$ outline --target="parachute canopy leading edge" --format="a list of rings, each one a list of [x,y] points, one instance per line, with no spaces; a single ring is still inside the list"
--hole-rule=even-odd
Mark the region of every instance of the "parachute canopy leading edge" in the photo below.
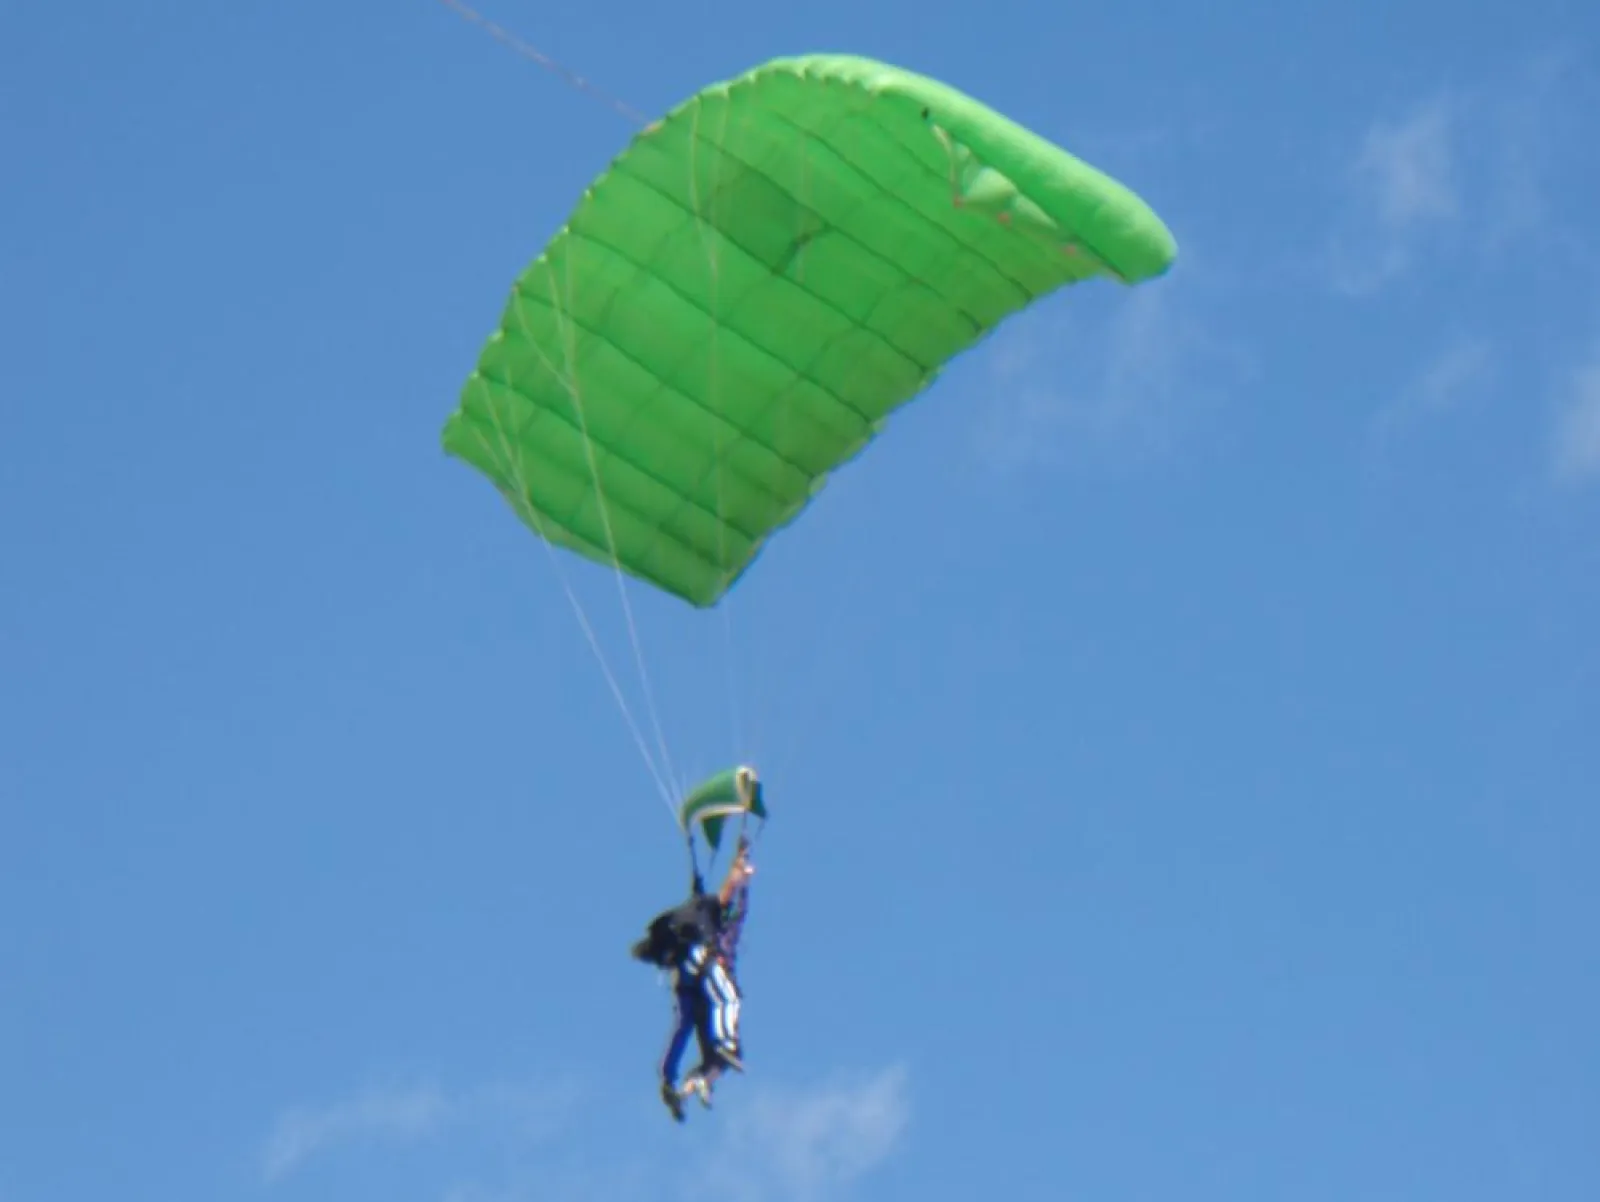
[[[1174,239],[1155,213],[1127,188],[988,107],[940,82],[861,57],[823,55],[775,60],[694,96],[640,134],[585,193],[566,224],[522,275],[442,435],[445,449],[488,475],[537,535],[703,607],[715,604],[745,571],[773,532],[797,517],[834,471],[874,439],[891,413],[926,388],[945,365],[1012,314],[1059,288],[1099,276],[1135,284],[1164,274],[1176,256]]]
[[[707,843],[714,851],[720,849],[720,841],[724,823],[730,818],[748,814],[764,821],[767,816],[760,780],[754,770],[747,766],[739,766],[713,776],[689,793],[679,808],[679,823],[686,832],[692,832],[693,825],[698,824]]]

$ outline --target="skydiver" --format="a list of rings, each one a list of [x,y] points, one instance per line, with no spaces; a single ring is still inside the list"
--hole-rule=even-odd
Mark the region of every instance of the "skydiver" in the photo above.
[[[646,936],[632,947],[633,957],[671,970],[674,990],[674,1027],[660,1066],[661,1097],[676,1121],[684,1121],[683,1100],[693,1093],[709,1109],[714,1082],[728,1069],[743,1072],[742,1051],[738,1028],[741,998],[735,975],[738,943],[748,909],[749,881],[755,870],[749,861],[747,841],[741,837],[736,854],[718,894],[706,894],[700,873],[695,874],[690,899],[652,919]],[[702,1060],[680,1085],[678,1067],[692,1031],[697,1037]]]

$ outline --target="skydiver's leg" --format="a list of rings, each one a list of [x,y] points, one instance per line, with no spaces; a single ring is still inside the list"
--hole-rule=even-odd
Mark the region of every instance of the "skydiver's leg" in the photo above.
[[[683,1093],[697,1093],[703,1105],[710,1107],[712,1087],[727,1068],[743,1072],[742,1055],[738,1030],[740,995],[736,983],[722,962],[714,959],[708,964],[704,975],[702,992],[703,1020],[697,1020],[696,1027],[702,1060],[685,1081]]]
[[[690,1034],[700,1027],[699,981],[684,975],[672,992],[672,1036],[667,1042],[667,1052],[661,1059],[661,1079],[668,1085],[678,1085],[678,1066],[683,1060],[683,1052],[690,1042]]]
[[[741,997],[736,983],[721,960],[712,960],[706,974],[707,986],[706,991],[711,1007],[711,1025],[718,1058],[724,1065],[743,1072],[742,1049],[739,1032]]]
[[[700,991],[698,981],[680,972],[674,984],[674,1027],[660,1066],[662,1098],[672,1112],[675,1119],[682,1121],[682,1104],[678,1081],[678,1070],[691,1033],[699,1026],[697,996]]]
[[[704,1107],[711,1107],[711,1088],[721,1071],[721,1061],[718,1055],[713,1027],[712,1004],[707,994],[708,980],[702,975],[694,1002],[694,1026],[700,1053],[700,1062],[686,1077],[680,1091],[683,1096],[696,1094]]]
[[[717,1076],[719,1062],[716,1037],[713,1028],[713,1008],[710,993],[709,966],[716,963],[709,947],[696,944],[685,957],[683,977],[689,989],[682,995],[683,1012],[688,1016],[699,1046],[700,1063],[686,1076],[679,1095],[697,1094],[704,1105],[710,1106],[709,1085]]]
[[[715,1042],[711,1026],[711,1009],[707,992],[707,979],[704,969],[711,957],[708,949],[702,945],[695,945],[686,958],[686,963],[695,971],[692,978],[685,974],[687,986],[684,996],[684,1005],[698,1042],[701,1055],[701,1065],[693,1072],[698,1075],[714,1052]]]
[[[663,1081],[670,1085],[676,1085],[679,1066],[690,1035],[696,1026],[691,1002],[681,991],[674,991],[674,1027],[660,1066],[660,1073]]]

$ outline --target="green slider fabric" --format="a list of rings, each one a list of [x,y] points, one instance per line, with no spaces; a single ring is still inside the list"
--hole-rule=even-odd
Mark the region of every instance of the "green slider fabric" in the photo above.
[[[852,55],[779,59],[694,96],[640,134],[585,193],[567,223],[521,277],[443,433],[444,448],[489,476],[532,530],[553,543],[622,569],[700,607],[714,604],[745,571],[773,532],[799,515],[834,470],[869,444],[892,412],[926,388],[950,359],[975,344],[1007,316],[1065,285],[1102,275],[1132,285],[1161,275],[1175,259],[1175,241],[1158,217],[1130,190],[968,96],[932,79]]]

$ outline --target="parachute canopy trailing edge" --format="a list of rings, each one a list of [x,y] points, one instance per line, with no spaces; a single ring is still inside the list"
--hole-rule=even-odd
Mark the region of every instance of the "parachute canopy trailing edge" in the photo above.
[[[1127,188],[981,103],[935,80],[860,57],[820,55],[776,60],[697,94],[641,133],[584,194],[565,226],[521,276],[443,434],[444,449],[488,475],[535,534],[703,607],[715,604],[747,569],[772,533],[798,516],[839,466],[864,449],[892,412],[924,390],[946,364],[1020,309],[1062,287],[1100,276],[1133,285],[1164,274],[1176,256],[1175,240],[1154,212]]]

